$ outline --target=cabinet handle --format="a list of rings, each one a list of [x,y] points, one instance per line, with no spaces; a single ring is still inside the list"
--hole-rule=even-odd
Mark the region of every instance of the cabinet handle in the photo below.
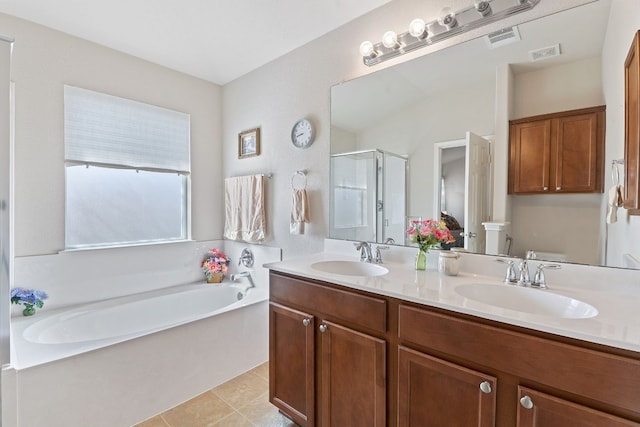
[[[528,409],[532,409],[534,405],[532,400],[529,396],[525,395],[520,399],[520,403],[524,408]]]
[[[543,187],[543,191],[548,191],[549,189],[549,187],[545,187],[547,186]]]
[[[490,383],[488,381],[484,381],[479,386],[481,391],[486,394],[490,394],[492,392],[492,388]]]
[[[562,189],[559,185],[557,188],[556,186],[556,191],[560,191]]]
[[[325,324],[321,324],[319,327],[320,332],[324,333],[327,329],[327,326]]]
[[[308,318],[304,318],[302,322],[305,327],[309,326],[310,324],[310,320]]]

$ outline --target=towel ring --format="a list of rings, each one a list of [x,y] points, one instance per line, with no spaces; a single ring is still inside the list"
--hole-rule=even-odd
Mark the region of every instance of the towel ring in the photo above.
[[[305,171],[301,170],[297,170],[291,179],[291,186],[293,189],[302,190],[306,188],[307,179]],[[296,186],[296,178],[299,178],[297,177],[301,177],[297,180],[302,182],[298,182],[299,186]]]

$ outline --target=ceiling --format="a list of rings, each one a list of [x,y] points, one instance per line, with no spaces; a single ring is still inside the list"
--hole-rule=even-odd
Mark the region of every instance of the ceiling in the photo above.
[[[225,84],[305,44],[390,1],[386,0],[177,0],[0,0],[0,12],[19,17],[135,56],[221,85]]]

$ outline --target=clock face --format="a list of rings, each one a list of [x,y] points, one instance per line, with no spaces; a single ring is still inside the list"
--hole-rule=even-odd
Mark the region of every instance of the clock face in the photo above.
[[[295,146],[301,148],[305,148],[309,146],[313,143],[314,135],[314,130],[312,125],[309,120],[305,119],[301,119],[294,125],[292,129],[291,136],[292,141]]]

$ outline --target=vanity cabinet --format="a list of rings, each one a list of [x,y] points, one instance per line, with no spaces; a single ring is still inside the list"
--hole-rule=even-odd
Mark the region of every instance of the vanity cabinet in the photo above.
[[[496,378],[428,355],[400,345],[398,352],[398,426],[468,426],[489,427],[495,425],[496,394]]]
[[[406,347],[429,360],[440,359],[439,363],[448,369],[438,368],[449,378],[457,369],[470,380],[467,386],[456,385],[454,381],[434,381],[433,377],[428,381],[432,384],[445,384],[440,387],[446,394],[453,393],[448,402],[460,412],[478,413],[478,423],[454,423],[448,425],[491,425],[491,398],[496,399],[495,414],[495,425],[499,427],[559,426],[588,426],[593,427],[640,426],[640,361],[636,358],[597,350],[546,334],[460,315],[452,315],[435,310],[401,304],[399,308],[399,335],[400,353]],[[421,406],[438,404],[439,396],[433,392],[422,392],[429,403],[413,398],[405,409],[400,403],[399,421],[407,418],[402,413],[420,413]],[[399,396],[403,395],[402,382],[424,381],[427,377],[418,369],[403,380],[401,373]],[[481,386],[485,381],[492,385],[489,393],[482,393]],[[399,426],[416,425],[400,422]],[[423,426],[436,425],[424,421]],[[470,400],[475,392],[476,400]],[[462,394],[468,401],[462,402]],[[482,399],[488,401],[483,406]]]
[[[575,110],[520,119],[510,121],[509,168],[509,194],[593,193],[603,192],[605,121],[605,106]]]
[[[640,426],[640,354],[450,311],[324,282],[272,271],[270,275],[270,401],[301,426],[400,427],[429,426],[563,427],[567,426],[618,427]]]
[[[387,303],[384,299],[344,290],[307,280],[271,273],[270,278],[270,402],[301,426],[343,426],[382,427],[387,425],[386,407],[387,403]]]

